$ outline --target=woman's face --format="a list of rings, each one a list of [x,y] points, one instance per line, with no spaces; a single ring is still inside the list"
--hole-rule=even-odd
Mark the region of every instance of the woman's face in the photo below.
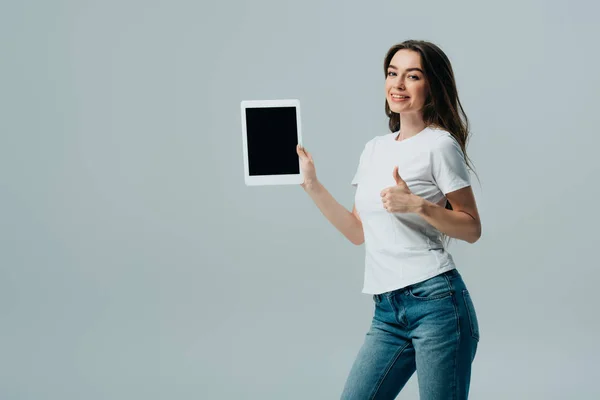
[[[399,113],[421,113],[427,97],[427,85],[421,64],[420,53],[411,50],[403,49],[397,52],[393,57],[387,69],[387,74],[385,83],[385,87],[387,102],[392,112]]]

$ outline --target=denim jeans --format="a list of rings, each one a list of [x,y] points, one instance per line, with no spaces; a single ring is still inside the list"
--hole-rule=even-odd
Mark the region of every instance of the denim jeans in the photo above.
[[[472,299],[459,272],[455,269],[421,282],[398,290],[372,296],[376,306],[372,323],[348,376],[341,398],[343,400],[393,400],[416,370],[421,400],[464,400],[468,398],[472,363],[474,359],[479,339],[479,327]]]

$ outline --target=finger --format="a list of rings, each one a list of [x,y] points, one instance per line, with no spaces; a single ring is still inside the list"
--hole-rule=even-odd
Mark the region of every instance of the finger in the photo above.
[[[300,150],[306,158],[312,161],[312,157],[308,151],[302,145],[298,144],[298,146]]]
[[[398,170],[398,166],[395,166],[393,171],[393,175],[397,185],[404,183],[404,182],[400,176]]]
[[[310,161],[313,161],[312,155],[305,149],[303,149],[305,153]]]
[[[305,150],[302,146],[298,145],[297,148],[297,152],[300,156],[303,159],[308,158],[308,157]]]

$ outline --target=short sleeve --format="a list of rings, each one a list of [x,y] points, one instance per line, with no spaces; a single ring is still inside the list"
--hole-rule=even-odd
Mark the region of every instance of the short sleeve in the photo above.
[[[364,171],[366,166],[366,160],[368,156],[367,155],[370,143],[369,141],[364,147],[359,159],[359,164],[351,183],[353,186],[357,186],[358,184],[361,180],[364,175]]]
[[[444,195],[459,189],[470,186],[471,182],[467,165],[464,158],[464,154],[461,149],[457,141],[451,136],[442,136],[437,141],[431,153],[431,165],[433,178],[436,184]]]

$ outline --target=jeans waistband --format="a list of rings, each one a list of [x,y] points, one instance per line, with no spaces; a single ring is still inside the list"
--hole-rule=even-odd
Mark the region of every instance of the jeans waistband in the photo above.
[[[389,298],[399,293],[404,292],[408,290],[412,287],[420,284],[430,279],[433,279],[437,277],[444,276],[448,277],[450,279],[460,275],[456,268],[450,270],[437,275],[430,278],[424,281],[419,282],[400,288],[387,292],[380,294],[373,295],[377,301],[380,301],[383,296]]]

